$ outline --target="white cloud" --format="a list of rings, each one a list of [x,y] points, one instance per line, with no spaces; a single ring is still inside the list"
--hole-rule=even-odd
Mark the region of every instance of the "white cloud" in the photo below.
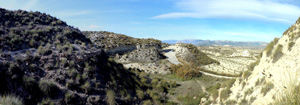
[[[297,6],[290,4],[284,3],[283,4],[281,0],[178,0],[180,1],[176,2],[176,7],[177,7],[185,12],[176,12],[164,14],[153,17],[151,18],[183,18],[187,17],[192,18],[217,18],[238,19],[249,19],[254,20],[273,21],[291,24],[292,23],[300,16],[300,8]]]

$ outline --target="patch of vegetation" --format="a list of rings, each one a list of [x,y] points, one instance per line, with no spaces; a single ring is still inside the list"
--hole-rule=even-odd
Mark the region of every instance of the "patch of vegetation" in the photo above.
[[[112,49],[118,46],[119,45],[138,45],[136,44],[143,45],[156,45],[161,46],[162,42],[159,40],[154,39],[152,38],[144,39],[134,38],[126,35],[120,34],[115,33],[106,31],[83,31],[83,32],[86,36],[90,38],[93,37],[92,41],[98,45],[99,47],[107,49]]]
[[[214,63],[221,64],[218,61],[213,59],[209,57],[204,53],[200,51],[197,47],[191,44],[181,44],[181,46],[185,47],[193,54],[189,56],[191,57],[187,57],[187,62],[191,62],[198,65],[206,65]]]
[[[264,87],[261,89],[261,93],[263,93],[263,95],[266,95],[270,90],[274,88],[274,84],[270,82],[266,83]]]
[[[255,66],[256,66],[260,63],[260,59],[258,59],[258,60],[250,64],[249,63],[248,69],[249,71],[253,71]]]
[[[265,83],[265,77],[264,77],[260,79],[257,79],[256,83],[255,81],[255,86],[261,85],[264,81]]]
[[[253,87],[249,88],[245,91],[245,96],[249,95],[249,94],[253,93],[254,89]]]
[[[274,45],[276,45],[279,39],[280,38],[274,38],[274,40],[267,45],[265,49],[267,57],[268,56],[270,56],[274,47]]]
[[[177,65],[171,64],[171,66],[170,64],[171,72],[176,74],[177,77],[185,80],[199,77],[202,75],[199,71],[197,67],[196,66],[192,64],[184,63],[183,65],[179,64]]]
[[[289,89],[291,90],[285,90],[285,95],[282,95],[281,93],[280,97],[277,98],[273,104],[274,105],[300,105],[300,99],[299,101],[300,95],[300,85],[293,84],[293,86]]]
[[[201,98],[205,98],[203,97],[208,98],[206,93],[200,93],[199,95],[195,96],[187,96],[183,97],[181,96],[177,97],[178,100],[182,102],[183,105],[195,105],[199,104],[199,103],[201,99]]]
[[[23,105],[22,98],[21,100],[18,96],[10,95],[2,95],[4,96],[0,96],[0,104],[3,105]]]
[[[56,93],[58,89],[58,88],[53,82],[46,80],[40,80],[39,85],[40,90],[45,94],[49,96],[53,96],[57,94]]]
[[[293,42],[289,42],[288,47],[288,49],[290,52],[295,43]]]
[[[219,84],[218,82],[217,84],[208,88],[206,88],[207,91],[211,93],[214,100],[216,100],[219,94],[219,90],[221,86],[220,82]]]
[[[228,105],[236,105],[237,103],[237,101],[235,100],[228,100],[228,102],[227,100],[225,104]]]
[[[278,45],[273,55],[273,61],[271,62],[276,63],[283,55],[282,50],[283,46],[282,45]]]
[[[113,90],[107,90],[106,94],[106,98],[107,104],[111,105],[115,105],[116,103],[115,96],[116,98],[115,93]]]
[[[225,88],[221,91],[220,95],[220,99],[223,100],[227,99],[229,96],[231,92],[230,88],[231,88],[235,81],[235,79],[230,79],[228,80],[220,86],[223,88]]]

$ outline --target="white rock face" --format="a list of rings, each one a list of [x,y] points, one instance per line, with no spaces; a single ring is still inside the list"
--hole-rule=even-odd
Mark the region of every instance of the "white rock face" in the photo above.
[[[238,78],[231,89],[232,92],[227,100],[235,100],[239,103],[244,99],[251,103],[253,105],[267,105],[274,102],[275,98],[284,95],[284,91],[290,89],[290,84],[294,83],[294,81],[299,81],[300,77],[299,75],[300,61],[300,40],[296,36],[298,35],[300,27],[298,23],[292,26],[296,27],[295,28],[283,35],[279,40],[277,44],[275,44],[271,55],[267,57],[266,51],[264,51],[261,59],[259,64],[255,67],[248,79]],[[274,57],[272,56],[279,45],[283,45],[282,50],[283,55],[275,62],[273,61]],[[261,89],[265,87],[266,83],[271,83],[275,86],[265,95],[261,93]],[[294,46],[289,50],[289,42],[295,42]],[[251,90],[253,91],[251,93],[245,94],[245,92]],[[295,39],[290,37],[295,33]],[[264,81],[266,82],[259,84],[258,80],[259,81]]]

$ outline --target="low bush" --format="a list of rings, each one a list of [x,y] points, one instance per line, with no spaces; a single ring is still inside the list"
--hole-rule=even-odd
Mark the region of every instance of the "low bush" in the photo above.
[[[282,48],[284,47],[282,45],[278,45],[273,55],[273,63],[276,63],[283,55]]]
[[[116,98],[115,93],[113,90],[107,90],[106,95],[106,100],[107,104],[111,105],[115,105],[116,103],[115,96]]]
[[[274,87],[273,83],[269,82],[261,89],[261,93],[263,93],[263,95],[266,95],[270,90],[274,88]]]
[[[46,80],[40,80],[39,85],[40,90],[45,94],[49,96],[56,95],[56,93],[58,89],[58,88],[53,82]]]
[[[201,98],[205,98],[203,97],[208,98],[206,93],[200,93],[199,95],[195,96],[188,95],[186,96],[180,96],[176,98],[183,104],[181,105],[198,105],[201,99]]]
[[[293,42],[289,42],[288,47],[288,49],[290,52],[295,43]]]
[[[170,67],[171,71],[171,72],[176,74],[176,77],[180,78],[185,80],[194,78],[199,77],[202,75],[199,71],[197,67],[195,65],[186,63],[182,65],[181,64],[177,65],[172,64]]]
[[[92,88],[89,81],[87,81],[84,83],[85,84],[80,87],[84,90],[85,93],[89,93],[87,92],[91,91]]]
[[[274,40],[268,44],[266,48],[265,49],[267,57],[268,56],[270,56],[274,47],[274,45],[276,45],[279,39],[280,38],[274,38]]]
[[[214,100],[217,99],[217,98],[219,94],[219,90],[221,86],[220,82],[219,84],[218,82],[216,85],[206,88],[207,91],[211,93]]]

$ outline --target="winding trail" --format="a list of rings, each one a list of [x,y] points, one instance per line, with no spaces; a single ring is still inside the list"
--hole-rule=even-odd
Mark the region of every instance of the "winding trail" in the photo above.
[[[167,56],[167,59],[172,63],[178,65],[176,64],[181,64],[183,63],[179,62],[174,51],[167,51],[169,52],[165,52],[165,56]]]
[[[205,75],[206,75],[219,78],[232,79],[236,78],[237,77],[225,76],[219,75],[205,72],[203,71],[198,71],[204,74]]]

